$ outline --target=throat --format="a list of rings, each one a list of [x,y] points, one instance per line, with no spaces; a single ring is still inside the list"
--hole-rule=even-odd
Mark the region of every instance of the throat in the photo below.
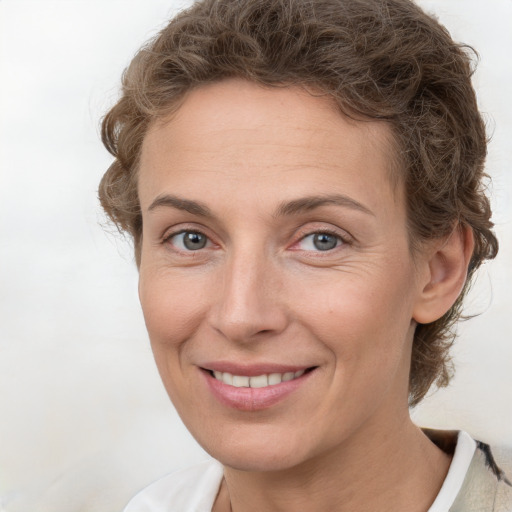
[[[347,451],[343,454],[333,453],[288,470],[263,472],[240,471],[227,467],[214,504],[212,512],[260,512],[265,511],[294,512],[299,509],[314,512],[333,510],[340,512],[366,512],[373,509],[382,512],[425,512],[434,501],[448,472],[451,458],[430,441],[420,430],[415,427],[416,433],[413,445],[403,446],[391,455],[384,450],[380,453],[367,445],[364,454]]]

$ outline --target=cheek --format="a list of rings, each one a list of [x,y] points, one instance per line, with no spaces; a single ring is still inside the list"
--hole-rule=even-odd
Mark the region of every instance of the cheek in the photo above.
[[[323,301],[315,297],[310,300],[310,304],[315,304],[314,310],[309,309],[307,320],[308,328],[330,353],[333,364],[330,368],[330,385],[322,406],[321,417],[330,418],[333,431],[338,433],[341,423],[348,428],[362,423],[384,404],[407,396],[410,359],[411,334],[410,321],[398,302],[392,304],[386,294],[366,293],[360,287],[357,292],[352,293],[345,287],[342,292],[327,296]]]
[[[342,378],[373,380],[397,367],[406,351],[411,337],[411,300],[409,276],[402,269],[401,274],[390,272],[344,275],[316,285],[321,285],[298,291],[294,296],[303,298],[296,308],[302,311],[302,322],[330,351],[336,359],[336,365],[344,367]],[[401,276],[394,279],[393,275]]]
[[[161,379],[170,398],[178,411],[188,410],[195,402],[195,397],[189,393],[189,384],[187,380],[187,375],[184,371],[186,364],[188,345],[186,341],[192,337],[199,327],[204,309],[204,303],[200,300],[205,297],[190,280],[161,271],[151,272],[147,269],[141,269],[139,285],[139,296],[154,357]]]
[[[196,329],[206,306],[205,280],[197,279],[190,279],[182,275],[174,275],[170,272],[154,272],[142,270],[140,275],[139,288],[139,296],[147,328],[152,345],[169,345],[169,349],[174,345],[180,345]]]
[[[139,288],[139,296],[155,361],[163,383],[172,401],[179,410],[182,396],[187,395],[187,383],[184,377],[184,366],[186,366],[187,352],[190,348],[187,341],[193,337],[200,325],[205,309],[205,294],[200,292],[200,286],[194,286],[194,280],[181,278],[169,272],[151,272],[146,269],[141,269]]]

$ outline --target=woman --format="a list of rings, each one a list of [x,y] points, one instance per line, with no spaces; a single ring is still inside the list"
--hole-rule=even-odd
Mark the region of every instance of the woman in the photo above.
[[[483,185],[486,136],[470,81],[471,67],[468,49],[454,43],[442,26],[406,0],[202,0],[175,18],[152,42],[137,54],[124,76],[122,97],[103,120],[103,141],[115,157],[100,186],[101,203],[114,222],[133,237],[140,274],[139,295],[159,372],[172,402],[195,439],[216,459],[160,480],[134,498],[125,511],[417,511],[512,510],[512,486],[502,467],[507,461],[464,433],[425,431],[412,424],[408,407],[421,401],[432,384],[446,385],[450,377],[448,352],[465,293],[476,268],[498,251]]]

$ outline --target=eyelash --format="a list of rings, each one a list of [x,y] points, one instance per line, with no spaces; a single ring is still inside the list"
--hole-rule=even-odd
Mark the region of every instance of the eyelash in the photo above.
[[[330,253],[344,245],[349,245],[353,242],[347,235],[343,236],[339,233],[333,230],[325,229],[317,229],[315,230],[309,230],[302,233],[297,241],[293,243],[292,250],[298,251],[318,253]],[[211,239],[202,230],[191,228],[189,229],[184,229],[166,234],[163,238],[162,243],[166,244],[173,245],[174,249],[181,253],[190,254],[198,253],[199,252],[213,243]],[[293,250],[293,247],[306,239],[315,235],[321,235],[324,234],[337,238],[337,245],[331,249],[328,249],[324,251],[320,250],[306,250],[298,248]],[[206,246],[195,250],[190,250],[178,248],[170,242],[173,238],[186,233],[198,234],[206,238]]]

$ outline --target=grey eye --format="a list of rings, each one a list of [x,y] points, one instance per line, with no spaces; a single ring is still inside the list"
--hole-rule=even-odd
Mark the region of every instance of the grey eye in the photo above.
[[[338,237],[327,233],[318,233],[313,235],[313,239],[312,241],[315,248],[320,251],[325,251],[333,249],[337,246],[339,241]]]
[[[301,250],[310,251],[328,251],[334,249],[343,243],[343,241],[340,236],[334,234],[328,233],[319,232],[317,233],[312,233],[304,237],[298,244]]]
[[[206,246],[207,238],[203,234],[196,232],[185,232],[183,242],[185,247],[190,250],[196,250],[204,248]]]
[[[190,231],[187,231],[176,234],[169,240],[173,245],[182,250],[190,251],[194,251],[199,250],[205,248],[208,242],[208,238],[203,234],[199,232]]]

